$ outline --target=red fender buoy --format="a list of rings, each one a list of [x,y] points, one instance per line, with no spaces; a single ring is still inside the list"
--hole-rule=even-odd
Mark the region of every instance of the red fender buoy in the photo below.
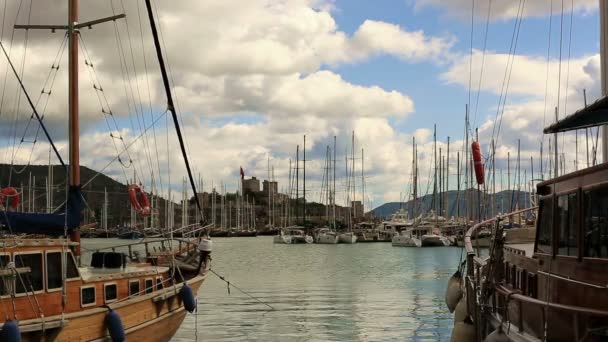
[[[9,199],[9,204],[6,206],[8,207],[14,210],[15,210],[19,207],[20,201],[20,196],[17,190],[13,187],[8,187],[0,190],[0,203],[4,204],[5,198],[8,197]]]
[[[472,144],[472,153],[473,157],[476,180],[479,185],[483,185],[485,181],[484,176],[484,165],[482,161],[480,146],[478,142],[474,141]]]
[[[151,212],[150,206],[148,198],[146,194],[139,185],[135,184],[128,185],[128,191],[129,199],[136,212],[143,216],[150,216]]]

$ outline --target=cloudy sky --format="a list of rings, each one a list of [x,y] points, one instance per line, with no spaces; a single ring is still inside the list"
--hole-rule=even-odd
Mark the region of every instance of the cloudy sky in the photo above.
[[[456,152],[462,152],[465,105],[470,103],[471,129],[479,128],[480,143],[487,158],[492,137],[497,139],[496,159],[505,176],[496,179],[497,187],[506,186],[506,155],[516,156],[518,138],[521,142],[522,168],[530,172],[530,157],[534,157],[536,174],[541,140],[547,152],[549,141],[541,135],[542,127],[553,120],[557,106],[560,118],[583,105],[583,88],[590,103],[599,96],[599,24],[597,0],[464,0],[450,1],[428,0],[329,1],[321,0],[177,1],[155,0],[165,52],[191,161],[206,190],[223,181],[234,190],[241,165],[248,177],[267,178],[269,157],[281,189],[286,188],[290,162],[306,133],[307,187],[313,200],[319,199],[326,147],[337,136],[338,201],[344,201],[345,150],[351,151],[350,136],[355,131],[357,197],[361,197],[361,147],[365,152],[366,207],[398,200],[410,190],[412,136],[417,140],[422,193],[428,188],[433,146],[433,125],[437,123],[437,136],[444,156],[450,136],[450,189],[456,189]],[[149,189],[154,177],[158,191],[181,190],[184,168],[171,118],[164,114],[166,102],[143,0],[81,0],[81,22],[124,12],[128,18],[81,31],[81,164],[105,172],[123,183],[134,176]],[[67,160],[67,54],[63,32],[12,30],[13,23],[50,24],[64,23],[67,13],[66,0],[7,0],[2,2],[2,41],[15,64],[63,156]],[[30,122],[31,112],[3,56],[0,61],[0,162],[44,164],[48,161],[48,145],[35,122]],[[558,150],[563,153],[567,172],[586,163],[584,132],[580,132],[577,155],[574,134],[560,136]],[[119,152],[122,163],[114,160]]]

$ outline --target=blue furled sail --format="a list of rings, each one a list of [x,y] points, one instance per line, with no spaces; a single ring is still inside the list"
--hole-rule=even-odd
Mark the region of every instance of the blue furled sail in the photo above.
[[[2,228],[13,233],[40,234],[55,236],[63,235],[66,227],[69,233],[80,225],[81,213],[83,206],[83,199],[80,186],[70,186],[68,193],[68,198],[65,205],[61,207],[54,213],[28,213],[4,211],[0,211],[0,225],[5,226]]]

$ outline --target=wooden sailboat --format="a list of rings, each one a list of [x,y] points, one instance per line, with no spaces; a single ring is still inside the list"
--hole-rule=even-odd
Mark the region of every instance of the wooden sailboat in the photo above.
[[[159,240],[155,246],[145,242],[128,244],[93,253],[90,267],[80,267],[80,238],[79,231],[82,202],[79,158],[78,41],[79,29],[123,18],[124,14],[82,23],[78,22],[78,0],[70,0],[68,24],[64,26],[56,25],[17,25],[16,28],[66,30],[69,38],[69,168],[64,164],[2,45],[2,49],[32,109],[61,163],[66,169],[68,189],[66,204],[58,212],[37,214],[18,212],[18,194],[4,191],[1,200],[8,205],[0,210],[0,226],[6,232],[0,238],[0,303],[4,313],[0,318],[0,340],[5,341],[91,341],[114,340],[169,341],[179,327],[187,312],[195,310],[196,301],[194,296],[206,278],[209,265],[210,240],[203,240],[199,245],[197,239],[174,240],[170,237]],[[169,110],[172,115],[194,194],[196,192],[174,108],[150,2],[145,1],[148,13],[167,96]],[[145,205],[136,208],[140,214],[150,213],[149,207]],[[137,198],[142,199],[145,194],[141,189]]]

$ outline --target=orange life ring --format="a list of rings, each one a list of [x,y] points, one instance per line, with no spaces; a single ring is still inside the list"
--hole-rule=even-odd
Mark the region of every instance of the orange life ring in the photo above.
[[[135,184],[128,185],[128,191],[129,199],[136,212],[143,216],[150,216],[151,212],[150,206],[148,198],[146,194],[139,185]],[[138,200],[138,193],[140,198]]]
[[[478,142],[474,141],[472,144],[472,152],[474,164],[474,169],[477,182],[479,185],[483,185],[485,181],[484,172],[484,165],[482,161],[480,146]]]
[[[17,190],[13,187],[8,187],[0,190],[0,203],[4,206],[5,198],[8,197],[10,201],[10,205],[7,206],[15,211],[19,206],[20,202],[20,196]]]

